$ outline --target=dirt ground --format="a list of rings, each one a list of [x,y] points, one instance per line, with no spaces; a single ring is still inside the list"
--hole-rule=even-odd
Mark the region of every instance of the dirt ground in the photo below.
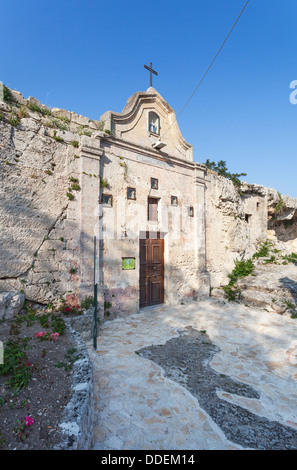
[[[0,450],[52,450],[60,441],[59,423],[61,422],[62,414],[71,397],[72,366],[76,359],[74,344],[66,330],[58,335],[51,337],[50,335],[56,332],[54,318],[62,316],[42,309],[37,310],[33,309],[21,311],[17,318],[11,321],[1,321],[0,326],[0,339],[4,346],[4,365],[0,367]],[[10,349],[7,345],[7,341],[19,348],[19,352],[8,358],[6,354]],[[10,360],[13,367],[7,375],[1,375]],[[44,332],[48,333],[39,336],[35,336]],[[29,382],[24,386],[24,380]]]

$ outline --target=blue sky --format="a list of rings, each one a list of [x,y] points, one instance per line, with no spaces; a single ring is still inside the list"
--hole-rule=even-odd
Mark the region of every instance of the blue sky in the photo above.
[[[73,111],[96,120],[107,110],[122,111],[127,99],[135,92],[149,88],[149,74],[143,66],[152,62],[159,75],[153,78],[153,85],[178,114],[198,84],[244,4],[245,0],[114,0],[25,0],[2,0],[0,9],[2,41],[0,69],[0,80],[8,86],[21,92],[26,98],[31,95],[51,107],[57,107]],[[297,0],[251,0],[211,70],[179,118],[178,123],[185,139],[194,146],[194,160],[203,163],[208,158],[216,162],[225,160],[230,171],[247,173],[246,181],[272,187],[282,193],[297,197],[296,175],[297,171],[297,105],[290,103],[290,83],[297,78]]]

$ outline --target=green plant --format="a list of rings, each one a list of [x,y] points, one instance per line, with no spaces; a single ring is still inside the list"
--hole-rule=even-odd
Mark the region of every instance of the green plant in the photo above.
[[[230,285],[234,285],[238,279],[239,278],[244,277],[249,275],[253,272],[254,268],[253,260],[249,259],[247,260],[235,261],[235,267],[232,272],[232,273],[227,276],[230,278]]]
[[[74,195],[69,192],[66,193],[66,194],[69,200],[73,200],[74,199]]]
[[[293,303],[289,301],[285,301],[285,303],[288,309],[293,310],[297,309],[296,308],[296,304],[293,304]]]
[[[286,255],[282,256],[282,259],[286,261],[284,262],[297,263],[297,254],[295,253],[291,253],[290,255]]]
[[[48,127],[56,127],[61,130],[63,130],[65,131],[69,129],[68,125],[64,122],[66,121],[61,121],[61,118],[51,118],[50,123],[53,124]]]
[[[34,423],[34,419],[29,416],[25,417],[27,418],[22,418],[18,420],[17,421],[17,426],[14,430],[14,431],[18,436],[20,440],[24,441],[27,440],[29,427],[33,425]]]
[[[13,96],[8,87],[3,84],[3,98],[4,102],[8,103],[9,104],[13,103],[14,99],[13,100]]]
[[[280,193],[278,192],[279,199],[275,207],[275,212],[276,214],[280,214],[284,208],[285,204]]]
[[[108,188],[108,183],[106,178],[101,178],[100,176],[100,188]]]
[[[247,260],[235,261],[235,267],[232,272],[232,273],[228,275],[230,281],[228,285],[222,287],[229,301],[237,300],[240,294],[240,290],[235,285],[238,279],[252,274],[254,267],[253,261],[250,259]]]
[[[69,181],[72,183],[77,183],[80,181],[76,178],[71,176],[70,178],[69,176]]]
[[[26,118],[29,116],[26,108],[22,105],[21,105],[19,109],[17,114],[19,119]]]
[[[38,318],[38,320],[40,324],[43,328],[48,328],[49,326],[49,315],[47,314],[43,314],[45,315],[40,315]]]
[[[73,183],[71,187],[71,190],[78,191],[80,191],[81,188],[79,184],[75,183]]]
[[[8,121],[11,125],[11,126],[15,127],[16,126],[20,123],[20,121],[16,115],[12,114],[11,115],[11,116]]]
[[[71,143],[74,148],[78,148],[79,146],[79,142],[76,140],[72,141]]]
[[[227,168],[226,163],[225,161],[221,160],[216,164],[215,162],[211,162],[208,158],[204,164],[208,169],[215,171],[219,175],[231,180],[235,186],[239,187],[241,186],[241,182],[239,178],[248,174],[244,173],[230,173]]]
[[[60,368],[64,368],[65,371],[69,371],[73,368],[73,364],[80,358],[78,356],[74,356],[74,354],[76,351],[76,349],[74,348],[70,348],[65,355],[65,359],[67,360],[67,363],[60,361],[54,365],[56,366],[54,367]]]
[[[255,254],[254,252],[253,258],[258,258],[267,257],[269,253],[270,248],[272,247],[272,243],[269,241],[267,240],[261,244],[258,251]]]
[[[104,129],[105,121],[100,121],[97,125],[96,123],[98,130],[103,131]]]
[[[64,299],[61,299],[61,301],[62,305],[59,307],[59,311],[66,315],[81,315],[84,313],[79,305],[68,305]]]
[[[54,135],[52,137],[54,140],[61,143],[65,141],[64,140],[62,137],[56,135],[57,133],[57,131],[54,131]]]
[[[104,129],[104,132],[109,135],[111,135],[111,131],[107,129]]]
[[[51,322],[51,326],[53,331],[59,333],[59,335],[63,335],[66,327],[65,321],[59,316],[52,316]]]
[[[86,309],[87,309],[94,305],[94,297],[90,296],[86,297],[81,303],[81,308]]]
[[[55,116],[55,118],[59,120],[64,122],[64,123],[68,124],[70,123],[70,119],[66,116]]]
[[[32,377],[30,369],[28,365],[27,349],[30,338],[27,337],[21,338],[18,337],[10,339],[5,343],[4,352],[4,364],[0,365],[0,375],[9,376],[9,378],[6,384],[9,388],[16,389],[24,388],[28,383]]]
[[[51,111],[45,108],[42,108],[37,105],[37,104],[30,102],[27,106],[29,110],[40,113],[40,114],[47,115],[47,116],[51,115]]]
[[[3,113],[0,113],[0,121],[2,121],[3,117]]]
[[[72,267],[69,269],[69,273],[72,274],[76,274],[77,272],[77,268]]]

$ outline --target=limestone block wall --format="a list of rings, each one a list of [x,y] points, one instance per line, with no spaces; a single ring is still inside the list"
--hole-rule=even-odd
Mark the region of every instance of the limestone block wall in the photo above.
[[[83,294],[88,295],[93,291],[93,272],[86,274],[86,264],[81,263],[81,253],[86,251],[86,238],[91,238],[93,244],[94,230],[98,217],[94,208],[90,209],[91,217],[81,222],[82,216],[88,209],[81,197],[82,187],[87,185],[95,195],[96,207],[98,204],[100,167],[97,154],[94,164],[91,156],[81,150],[91,141],[94,148],[98,147],[98,141],[91,137],[92,133],[96,134],[100,123],[95,123],[84,117],[58,109],[50,110],[33,98],[25,99],[19,93],[10,91],[12,100],[8,103],[0,102],[0,172],[1,176],[0,201],[0,291],[20,290],[25,293],[27,299],[42,303],[58,302],[61,296],[72,303],[78,303]],[[93,246],[90,254],[85,259],[93,258]],[[87,281],[81,290],[81,279]],[[82,241],[82,232],[86,237]]]

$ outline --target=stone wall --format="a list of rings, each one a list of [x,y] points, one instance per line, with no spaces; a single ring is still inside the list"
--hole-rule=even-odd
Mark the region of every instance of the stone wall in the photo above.
[[[57,109],[50,110],[33,98],[26,100],[18,93],[11,91],[11,99],[9,103],[0,102],[0,166],[1,170],[0,207],[0,291],[18,290],[25,293],[27,299],[42,303],[57,302],[61,296],[65,298],[71,303],[78,303],[81,278],[87,278],[84,269],[80,262],[81,254],[87,247],[86,239],[91,238],[91,253],[86,259],[91,257],[93,266],[93,244],[94,228],[97,218],[93,211],[91,221],[81,216],[87,207],[81,197],[81,185],[95,186],[97,204],[99,191],[99,166],[98,161],[92,166],[83,155],[83,147],[93,140],[90,135],[99,131],[100,123],[66,111]],[[84,294],[92,294],[93,275],[88,273]],[[92,143],[92,147],[96,148],[96,143]],[[82,241],[82,233],[86,235]]]

